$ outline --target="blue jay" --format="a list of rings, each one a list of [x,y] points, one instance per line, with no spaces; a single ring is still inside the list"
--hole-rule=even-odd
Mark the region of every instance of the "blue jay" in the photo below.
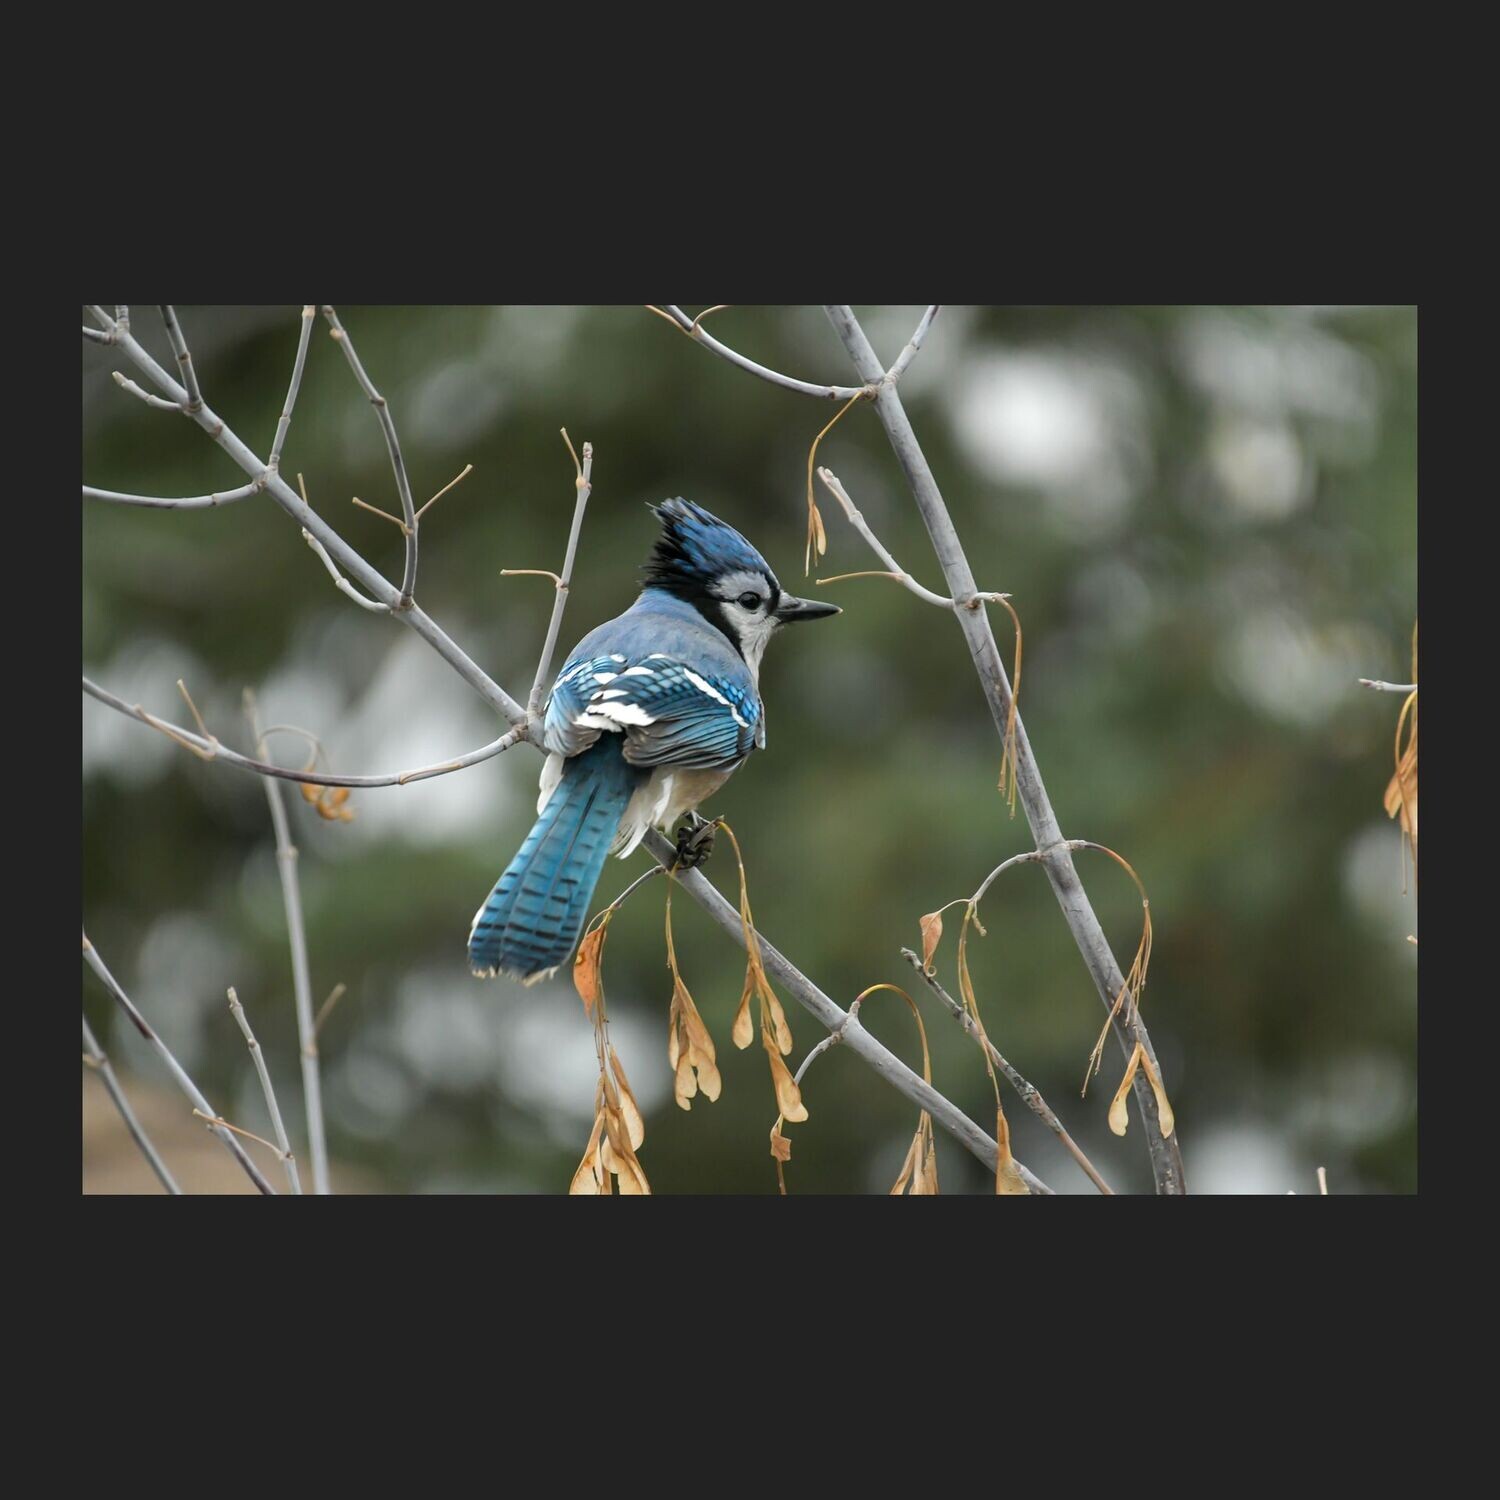
[[[839,608],[784,593],[768,564],[740,533],[694,503],[676,497],[653,509],[663,527],[645,571],[644,587],[631,609],[586,635],[563,665],[543,709],[545,764],[541,775],[537,822],[473,919],[468,944],[470,968],[480,978],[502,973],[529,985],[552,974],[572,954],[608,852],[632,853],[652,826],[669,830],[719,788],[754,749],[765,746],[765,715],[757,684],[763,652],[772,634],[784,624],[835,615]],[[687,863],[698,850],[682,842]]]

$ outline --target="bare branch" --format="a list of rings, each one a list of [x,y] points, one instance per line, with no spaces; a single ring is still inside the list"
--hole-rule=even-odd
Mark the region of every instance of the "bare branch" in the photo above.
[[[114,334],[85,326],[81,326],[81,333],[83,338],[92,342],[103,345],[113,345],[116,341]]]
[[[144,1037],[166,1064],[175,1082],[196,1108],[206,1115],[217,1119],[215,1113],[195,1084],[115,979],[84,932],[82,939],[83,957],[107,988],[140,1034]],[[274,1196],[276,1191],[228,1130],[215,1126],[214,1131],[262,1194]]]
[[[403,577],[396,608],[404,611],[412,606],[418,559],[417,520],[409,481],[394,423],[385,398],[377,391],[360,362],[352,342],[331,305],[324,305],[323,312],[331,327],[331,335],[340,345],[361,388],[374,408],[384,436],[402,507],[406,547]]]
[[[276,838],[278,870],[282,888],[291,955],[295,1006],[299,1033],[302,1075],[314,1193],[321,1196],[329,1193],[327,1157],[318,1053],[312,1005],[307,948],[297,865],[298,851],[293,843],[279,782],[268,776],[263,781]],[[268,754],[260,731],[254,695],[247,689],[244,696],[244,709],[260,756]]]
[[[1361,678],[1359,684],[1368,688],[1379,691],[1407,695],[1418,690],[1418,684],[1395,684],[1378,680],[1365,679]]]
[[[82,485],[82,498],[139,507],[166,509],[197,509],[216,508],[249,498],[261,492],[267,486],[264,474],[245,485],[231,491],[181,499],[156,497],[109,491]]]
[[[279,469],[280,457],[289,428],[302,381],[316,305],[304,305],[302,309],[302,326],[293,371],[283,412],[279,421],[267,466],[274,470]]]
[[[780,373],[754,362],[713,338],[695,320],[688,317],[678,306],[665,305],[661,308],[652,305],[650,309],[675,325],[684,333],[725,360],[773,384],[804,394],[835,401],[847,401],[863,393],[863,388],[854,388],[811,384]]]
[[[227,992],[231,1011],[244,1036],[260,1081],[290,1189],[294,1195],[302,1195],[302,1187],[294,1158],[292,1154],[262,1049],[255,1036],[234,988],[230,987]]]
[[[824,485],[840,504],[846,517],[891,571],[887,576],[893,577],[917,597],[928,603],[946,609],[954,608],[954,600],[925,588],[900,566],[876,536],[835,475],[827,467],[821,467],[816,471]],[[818,583],[838,581],[837,579],[818,579]],[[839,575],[840,578],[861,575]]]
[[[99,1076],[133,1139],[168,1193],[172,1195],[181,1195],[182,1191],[144,1130],[128,1101],[107,1056],[97,1042],[85,1017],[82,1022],[82,1039],[85,1061]]]
[[[962,1004],[948,993],[934,976],[928,973],[919,956],[911,950],[903,947],[900,951],[967,1034],[987,1051],[992,1062],[1004,1075],[1025,1103],[1058,1137],[1061,1143],[1102,1194],[1113,1195],[1113,1191],[1074,1141],[1038,1090],[1031,1084],[1005,1059],[981,1027],[977,1026]]]
[[[185,339],[174,309],[171,305],[158,305],[175,356],[177,360],[187,394],[186,409],[190,414],[195,414],[203,408],[203,400],[197,377]],[[122,331],[116,323],[116,339],[128,333],[128,328]]]
[[[557,579],[554,603],[542,651],[527,704],[528,721],[536,720],[546,693],[553,658],[565,608],[584,515],[591,492],[592,446],[588,441],[583,444],[583,458],[581,464],[564,427],[561,432],[575,463],[576,502],[561,576]]]
[[[1044,852],[1043,864],[1065,919],[1107,1011],[1112,1013],[1125,981],[1080,880],[1044,786],[1023,723],[1014,720],[1016,781],[1036,849]],[[874,399],[875,409],[915,497],[954,600],[977,600],[976,583],[947,508],[893,384],[883,383]],[[1011,688],[985,609],[955,609],[999,733],[1004,741],[1011,727]],[[1147,1078],[1137,1074],[1133,1091],[1143,1119],[1158,1193],[1177,1194],[1186,1191],[1177,1135],[1163,1136],[1155,1098]],[[830,304],[825,310],[845,345],[857,372],[872,384],[881,382],[884,371],[850,307]],[[1147,1031],[1139,1015],[1115,1014],[1112,1026],[1127,1058],[1139,1044],[1155,1069],[1158,1065]]]
[[[450,760],[406,771],[365,775],[342,775],[282,766],[269,760],[247,757],[225,746],[211,735],[200,735],[156,717],[137,705],[131,705],[84,676],[82,690],[108,706],[164,734],[203,759],[219,761],[257,775],[312,785],[364,789],[403,785],[458,771],[492,758],[526,739],[526,725],[518,725],[487,745]]]

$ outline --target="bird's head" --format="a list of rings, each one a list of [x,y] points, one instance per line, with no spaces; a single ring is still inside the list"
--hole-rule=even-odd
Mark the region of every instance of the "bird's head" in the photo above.
[[[781,625],[839,614],[837,605],[797,598],[783,590],[766,560],[739,532],[699,506],[679,497],[652,507],[663,529],[644,570],[646,586],[662,589],[690,603],[732,642],[753,671],[757,671],[768,639]]]

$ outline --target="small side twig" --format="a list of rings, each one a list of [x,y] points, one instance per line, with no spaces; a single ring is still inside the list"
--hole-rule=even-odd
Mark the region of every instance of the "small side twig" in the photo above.
[[[108,1057],[99,1045],[85,1017],[82,1022],[82,1041],[85,1060],[91,1069],[98,1074],[130,1134],[167,1192],[172,1195],[181,1195],[182,1191],[140,1123],[117,1078]]]
[[[556,579],[554,604],[532,688],[527,701],[528,722],[537,721],[545,694],[565,608],[584,515],[591,492],[593,449],[590,442],[583,443],[583,457],[581,463],[564,427],[561,433],[575,464],[576,502],[561,575]]]
[[[292,1154],[262,1049],[254,1034],[235,989],[231,986],[227,991],[230,1009],[245,1039],[260,1081],[290,1189],[294,1195],[302,1195],[302,1187],[294,1158]]]
[[[196,1109],[214,1120],[219,1119],[199,1089],[110,972],[85,932],[82,936],[82,956],[109,991],[139,1033],[153,1048],[166,1065],[174,1080]],[[262,1194],[274,1196],[276,1191],[228,1130],[216,1125],[213,1130]]]
[[[1417,690],[1417,684],[1396,684],[1383,681],[1359,678],[1359,684],[1368,688],[1379,691],[1407,695]]]
[[[119,371],[112,371],[112,377],[116,384],[154,409],[186,415],[185,409],[182,405],[147,392],[134,381],[125,376]],[[84,333],[92,335],[94,330],[85,329]]]
[[[167,335],[177,361],[188,397],[185,408],[189,414],[197,413],[203,407],[203,400],[197,376],[185,338],[173,306],[169,305],[158,305],[166,329]],[[117,337],[121,331],[116,324]]]
[[[338,589],[362,608],[372,613],[389,615],[393,612],[390,604],[370,599],[353,586],[341,573],[323,543],[304,526],[300,532],[308,545],[323,564]],[[297,476],[299,490],[304,505],[310,510],[304,476],[299,472]]]
[[[854,577],[881,576],[893,578],[917,597],[928,603],[944,609],[952,610],[958,607],[973,608],[972,601],[1000,602],[1009,598],[1009,594],[977,593],[960,602],[925,588],[903,569],[869,526],[837,477],[827,467],[819,467],[817,473],[824,485],[839,502],[847,518],[881,560],[886,563],[889,572],[858,572],[817,580],[820,585]]]
[[[941,305],[929,305],[911,338],[883,377],[886,385],[895,385],[915,357],[940,310]]]
[[[289,428],[302,381],[316,305],[303,305],[301,316],[301,331],[291,379],[282,415],[279,421],[268,461],[268,468],[279,471],[280,456]]]

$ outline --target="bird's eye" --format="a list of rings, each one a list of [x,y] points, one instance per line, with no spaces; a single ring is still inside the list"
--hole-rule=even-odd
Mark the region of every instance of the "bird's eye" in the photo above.
[[[740,595],[737,602],[748,610],[758,609],[762,601],[761,596],[753,592],[747,592]]]

